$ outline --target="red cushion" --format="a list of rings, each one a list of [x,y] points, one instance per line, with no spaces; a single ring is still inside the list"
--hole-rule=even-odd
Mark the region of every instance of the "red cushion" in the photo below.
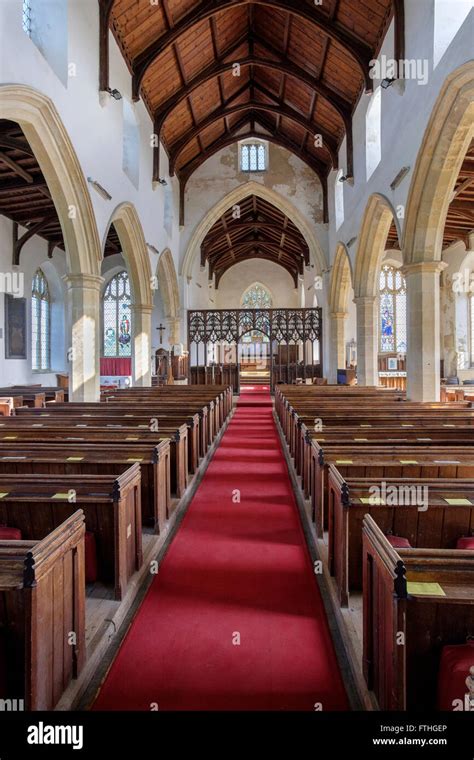
[[[465,695],[469,692],[465,682],[474,663],[474,641],[461,645],[450,645],[444,646],[442,650],[438,678],[438,709],[444,711],[453,711],[454,706],[453,704],[454,700],[461,700],[464,706]]]
[[[4,631],[0,630],[0,698],[2,699],[6,698],[7,694],[7,685],[6,680],[7,666],[6,643],[5,635]]]
[[[95,533],[86,530],[85,537],[85,577],[86,583],[92,583],[96,582],[98,577],[97,562],[97,555]]]
[[[407,539],[403,537],[391,535],[385,535],[390,544],[395,548],[411,548],[411,545]]]
[[[22,534],[20,530],[16,528],[4,526],[0,526],[0,540],[22,540]]]
[[[474,550],[474,536],[470,536],[472,537],[462,537],[458,539],[456,548],[460,550],[470,550],[468,549]]]

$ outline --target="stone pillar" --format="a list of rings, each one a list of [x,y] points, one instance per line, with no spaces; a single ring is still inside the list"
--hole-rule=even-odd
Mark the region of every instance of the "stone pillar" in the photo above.
[[[133,335],[132,356],[132,382],[134,386],[141,386],[143,387],[151,385],[151,318],[153,307],[148,305],[138,304],[132,305],[132,331]]]
[[[440,272],[448,265],[443,261],[428,261],[407,265],[402,270],[406,278],[407,290],[407,398],[414,401],[440,401]]]
[[[375,296],[359,296],[354,299],[357,311],[357,377],[359,385],[373,386],[379,384],[378,373],[379,318],[378,309],[378,298]]]
[[[67,355],[69,371],[69,399],[75,401],[98,401],[100,396],[100,357],[101,349],[100,320],[100,298],[103,278],[95,275],[79,274],[70,274],[63,277],[67,290],[66,300],[67,304],[68,326],[69,337],[67,342],[68,348]]]
[[[328,383],[337,383],[337,369],[345,369],[346,362],[345,324],[347,317],[347,312],[330,312],[330,359],[328,375]]]
[[[181,322],[179,317],[175,318],[167,317],[166,320],[168,328],[168,340],[170,348],[175,344],[181,343],[180,336],[180,326]]]

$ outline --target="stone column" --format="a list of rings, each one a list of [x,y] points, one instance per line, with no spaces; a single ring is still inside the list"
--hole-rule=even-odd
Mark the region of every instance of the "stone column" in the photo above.
[[[414,401],[440,401],[440,272],[448,265],[443,261],[428,261],[407,265],[402,270],[406,278],[407,292],[407,398]]]
[[[180,336],[180,318],[171,318],[167,317],[166,320],[168,328],[168,341],[170,348],[175,344],[181,343]]]
[[[69,399],[75,401],[98,401],[100,396],[100,354],[101,350],[100,319],[100,298],[103,278],[95,275],[79,274],[70,274],[63,277],[67,289],[68,343],[67,355],[69,370]]]
[[[132,305],[132,331],[133,335],[132,356],[132,382],[134,386],[141,386],[143,387],[151,385],[151,318],[153,307],[149,305],[137,304]]]
[[[359,296],[354,299],[357,311],[357,377],[359,385],[373,386],[379,384],[378,375],[378,357],[379,329],[378,322],[379,318],[378,309],[378,298],[375,296]]]
[[[328,383],[337,383],[337,369],[345,369],[346,362],[345,324],[347,317],[347,312],[330,312],[330,359],[328,375]]]

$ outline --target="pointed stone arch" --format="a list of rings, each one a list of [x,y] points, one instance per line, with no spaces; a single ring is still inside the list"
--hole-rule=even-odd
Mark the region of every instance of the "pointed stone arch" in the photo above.
[[[396,225],[399,239],[400,238],[398,222],[394,208],[388,199],[383,195],[376,193],[369,197],[360,230],[358,246],[355,259],[354,280],[354,290],[355,298],[366,297],[375,297],[378,293],[378,281],[380,267],[386,245],[388,234],[393,221]]]
[[[310,253],[310,259],[315,266],[318,273],[324,271],[327,267],[326,257],[313,231],[312,226],[300,211],[289,201],[274,190],[252,180],[242,184],[230,192],[215,205],[196,226],[183,259],[180,273],[185,277],[191,277],[194,260],[200,253],[201,244],[208,232],[217,220],[231,207],[250,195],[256,195],[279,209],[285,216],[289,217],[298,228],[304,237],[308,245]]]
[[[131,290],[134,304],[153,307],[152,274],[150,260],[143,230],[138,214],[134,205],[125,201],[115,208],[108,223],[104,239],[104,246],[110,226],[114,225],[122,247],[122,251],[127,267],[130,278]]]
[[[85,177],[71,141],[62,121],[51,99],[33,88],[25,85],[9,84],[0,86],[0,118],[11,120],[19,124],[40,166],[56,209],[64,240],[67,271],[65,278],[67,290],[67,298],[69,393],[72,400],[82,401],[97,400],[99,396],[100,294],[102,280],[100,276],[101,258],[101,246],[93,207]]]
[[[69,136],[55,107],[50,98],[31,87],[23,85],[1,85],[0,90],[0,117],[17,122],[21,127],[40,166],[55,205],[64,239],[68,272],[74,275],[83,274],[100,276],[101,248],[93,207],[85,177]]]
[[[464,158],[470,143],[474,136],[474,62],[470,61],[457,69],[447,77],[435,104],[420,147],[410,187],[406,208],[403,246],[406,264],[441,260],[443,234],[452,193]]]
[[[130,286],[132,298],[132,331],[133,337],[132,352],[132,381],[135,386],[149,386],[151,382],[151,316],[153,308],[153,299],[152,276],[150,260],[143,230],[138,214],[134,205],[129,202],[123,202],[114,209],[108,224],[104,239],[104,248],[110,226],[113,224],[119,239],[130,280]]]
[[[175,344],[180,342],[180,300],[178,279],[172,254],[169,248],[165,248],[162,252],[158,261],[157,270],[158,283],[163,302],[165,315],[169,329],[169,341],[170,345]]]
[[[339,242],[336,249],[336,253],[332,269],[329,290],[329,307],[331,313],[346,313],[350,288],[353,287],[352,267],[348,251],[345,245],[341,242]]]

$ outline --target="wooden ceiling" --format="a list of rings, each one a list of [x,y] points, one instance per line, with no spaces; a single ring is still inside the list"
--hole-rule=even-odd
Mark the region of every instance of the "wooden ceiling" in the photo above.
[[[193,172],[212,154],[242,136],[261,136],[285,147],[306,162],[321,179],[324,193],[328,171],[337,167],[337,152],[343,137],[347,134],[347,177],[353,176],[352,114],[362,92],[373,89],[369,63],[378,52],[391,19],[395,12],[397,57],[403,57],[404,0],[325,0],[321,5],[309,0],[161,0],[156,5],[147,0],[99,0],[101,24],[100,88],[108,88],[108,28],[111,28],[131,73],[134,100],[142,96],[155,123],[155,128],[169,155],[171,173],[175,172],[184,186]],[[159,153],[156,149],[154,179],[159,179]]]
[[[310,263],[308,246],[302,234],[292,221],[270,203],[254,195],[250,195],[238,204],[240,215],[236,218],[234,206],[225,212],[208,232],[201,246],[201,266],[209,265],[209,279],[215,278],[215,286],[218,287],[222,275],[231,267],[240,262],[254,258],[264,259],[280,265],[288,271],[297,287],[298,275],[303,273],[303,266]]]

